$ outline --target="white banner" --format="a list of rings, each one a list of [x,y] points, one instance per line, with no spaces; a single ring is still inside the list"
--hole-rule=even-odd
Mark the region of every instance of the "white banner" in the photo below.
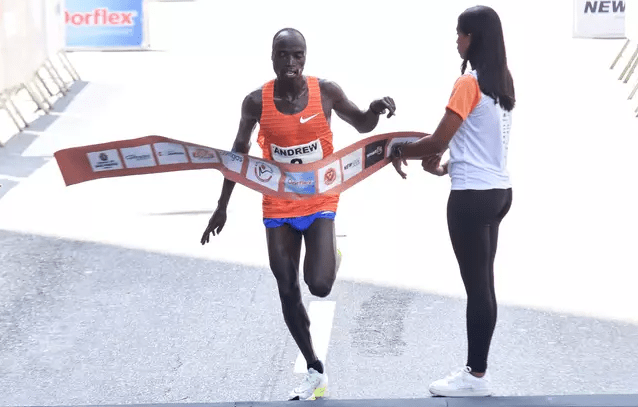
[[[45,8],[46,47],[47,54],[51,57],[64,48],[66,44],[66,40],[64,18],[64,0],[44,0]]]
[[[64,24],[62,14],[64,0],[3,0],[0,4],[0,92],[13,89],[32,80],[35,74],[49,56],[53,55],[62,49],[64,45]]]
[[[573,37],[580,38],[626,38],[625,31],[625,11],[627,0],[606,0],[602,1],[574,0]]]
[[[6,71],[5,67],[7,59],[6,50],[6,42],[4,26],[0,26],[0,92],[4,91],[7,88]],[[2,7],[0,7],[0,24],[4,24],[4,12]]]
[[[638,1],[633,0],[631,3],[630,7],[627,9],[625,19],[625,33],[627,38],[633,41],[638,41]]]
[[[27,23],[25,28],[26,34],[30,48],[28,55],[26,69],[31,76],[36,72],[47,57],[46,42],[47,44],[47,36],[45,24],[45,5],[43,0],[33,0],[31,1],[22,2],[26,4],[26,15]]]
[[[5,58],[2,62],[6,73],[6,87],[12,88],[28,81],[32,78],[39,65],[42,61],[44,37],[41,35],[43,27],[36,27],[35,24],[41,22],[41,14],[39,17],[37,7],[33,6],[34,1],[11,0],[3,2],[3,26],[5,37]]]

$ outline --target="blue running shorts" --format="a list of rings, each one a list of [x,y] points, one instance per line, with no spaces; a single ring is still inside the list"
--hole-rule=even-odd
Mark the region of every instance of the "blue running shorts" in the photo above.
[[[264,218],[263,221],[266,228],[275,228],[283,225],[288,224],[298,231],[302,232],[308,229],[314,221],[315,219],[322,218],[330,219],[334,220],[337,213],[330,211],[321,211],[307,216],[287,218]]]

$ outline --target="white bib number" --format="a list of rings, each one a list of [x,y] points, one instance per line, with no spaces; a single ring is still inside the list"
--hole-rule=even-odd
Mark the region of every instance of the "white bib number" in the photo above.
[[[271,144],[271,154],[274,161],[282,163],[303,164],[309,163],[321,160],[323,157],[323,152],[321,143],[318,139],[309,143],[300,145],[283,147],[278,146],[274,144]]]

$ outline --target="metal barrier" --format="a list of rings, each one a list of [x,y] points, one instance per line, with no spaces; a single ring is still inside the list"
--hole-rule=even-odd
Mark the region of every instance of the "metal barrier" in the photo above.
[[[633,3],[629,3],[625,13],[625,30],[627,39],[611,64],[610,69],[614,70],[617,66],[622,67],[618,79],[623,84],[629,84],[630,90],[627,99],[632,101],[638,91],[638,75],[636,71],[638,67],[638,7]],[[633,112],[638,116],[638,105]],[[634,82],[630,83],[633,78]]]

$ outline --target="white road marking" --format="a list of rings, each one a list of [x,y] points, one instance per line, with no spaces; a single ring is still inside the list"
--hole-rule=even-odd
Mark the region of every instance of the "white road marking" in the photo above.
[[[311,324],[310,331],[315,352],[318,358],[325,364],[327,352],[330,340],[336,302],[332,301],[311,301],[308,308],[308,313]],[[306,362],[300,351],[296,360],[294,371],[296,373],[307,373],[307,368]]]
[[[28,178],[24,177],[20,177],[2,174],[0,174],[0,179],[4,179],[10,181],[19,182],[24,180]]]

